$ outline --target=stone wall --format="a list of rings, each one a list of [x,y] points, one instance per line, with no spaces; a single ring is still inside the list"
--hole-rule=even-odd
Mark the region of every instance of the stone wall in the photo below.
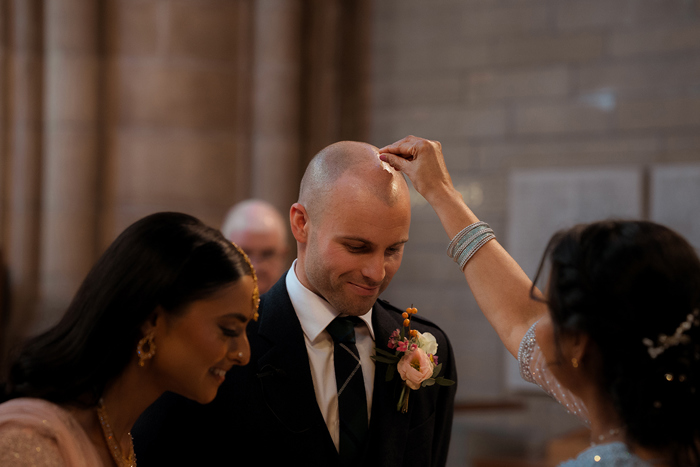
[[[371,142],[379,147],[411,134],[441,141],[455,183],[478,216],[490,224],[508,248],[508,177],[516,169],[632,166],[647,169],[651,164],[700,161],[700,2],[687,0],[586,0],[376,0],[373,19],[373,89]],[[450,331],[460,373],[458,400],[468,402],[517,398],[527,403],[526,410],[498,412],[466,412],[458,417],[452,463],[464,466],[463,459],[477,454],[463,451],[466,444],[479,451],[478,433],[501,430],[524,443],[518,455],[541,455],[544,440],[578,425],[576,421],[538,396],[513,395],[505,385],[503,347],[476,305],[460,273],[444,252],[448,240],[431,208],[415,196],[411,235],[402,267],[385,295],[394,304],[413,305]]]

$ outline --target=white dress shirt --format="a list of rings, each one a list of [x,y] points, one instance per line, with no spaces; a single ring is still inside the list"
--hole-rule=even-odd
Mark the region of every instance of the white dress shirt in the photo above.
[[[286,275],[286,285],[292,303],[303,330],[317,402],[337,450],[339,450],[339,421],[337,391],[334,364],[334,342],[325,328],[334,318],[340,315],[326,300],[312,292],[302,285],[295,273],[296,259]],[[364,382],[367,398],[368,420],[371,412],[375,365],[371,357],[374,353],[374,334],[372,326],[372,308],[366,314],[360,317],[367,326],[355,326],[356,344],[360,357]]]

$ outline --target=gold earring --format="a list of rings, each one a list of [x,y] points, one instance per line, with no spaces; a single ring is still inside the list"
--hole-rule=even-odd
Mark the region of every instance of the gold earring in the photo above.
[[[574,368],[578,368],[579,364],[577,359],[575,357],[571,359],[572,365]]]
[[[137,352],[139,359],[139,366],[144,367],[146,361],[152,358],[155,354],[156,350],[156,346],[154,342],[154,332],[150,332],[139,341],[137,347]],[[144,345],[147,346],[147,351],[144,350]]]

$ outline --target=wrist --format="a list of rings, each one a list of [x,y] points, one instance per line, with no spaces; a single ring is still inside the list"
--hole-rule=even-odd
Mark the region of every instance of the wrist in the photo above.
[[[459,204],[464,203],[461,193],[457,190],[454,187],[451,183],[442,183],[435,186],[430,190],[424,194],[424,198],[434,207],[441,205]]]

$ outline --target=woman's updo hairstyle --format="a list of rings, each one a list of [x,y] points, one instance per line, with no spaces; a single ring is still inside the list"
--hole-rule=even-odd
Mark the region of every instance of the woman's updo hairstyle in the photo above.
[[[7,380],[1,387],[1,398],[36,397],[59,403],[95,406],[107,382],[119,375],[136,354],[137,343],[142,336],[141,328],[157,307],[172,315],[180,314],[189,303],[212,296],[245,276],[254,276],[254,272],[246,257],[219,232],[187,214],[164,212],[150,215],[137,221],[121,233],[102,255],[87,275],[61,320],[52,328],[29,341],[21,347],[11,363]]]
[[[692,246],[678,234],[666,227],[648,221],[606,221],[576,227],[556,234],[550,241],[545,254],[549,258],[551,268],[547,297],[556,337],[569,332],[583,332],[590,336],[600,353],[602,368],[599,378],[612,400],[625,427],[629,441],[650,448],[659,449],[672,455],[675,466],[699,465],[698,444],[700,433],[700,322],[696,315],[700,310],[700,261]]]

